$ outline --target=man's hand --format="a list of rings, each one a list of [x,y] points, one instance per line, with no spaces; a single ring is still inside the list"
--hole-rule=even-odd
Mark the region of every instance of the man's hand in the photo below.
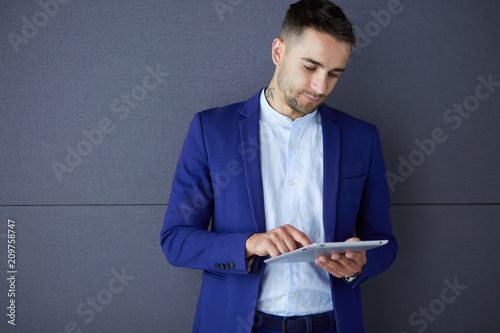
[[[247,259],[253,255],[262,256],[271,255],[271,257],[275,257],[281,254],[287,253],[294,250],[311,244],[311,242],[305,234],[290,225],[285,225],[271,230],[265,233],[255,234],[251,235],[245,243],[246,255]]]
[[[321,267],[337,278],[347,277],[352,275],[352,274],[360,272],[363,266],[367,261],[366,256],[366,252],[364,251],[362,252],[347,252],[344,254],[332,254],[329,258],[325,256],[321,256],[316,259],[316,263]],[[345,242],[362,241],[358,238],[350,238]]]

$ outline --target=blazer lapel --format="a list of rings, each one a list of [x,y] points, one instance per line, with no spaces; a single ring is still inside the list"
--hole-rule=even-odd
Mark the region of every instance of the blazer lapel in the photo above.
[[[339,126],[335,124],[336,117],[326,106],[322,104],[319,109],[321,115],[323,138],[323,158],[324,162],[323,175],[323,219],[326,241],[330,242],[335,240],[335,233],[337,210],[337,203],[340,174],[340,130]]]
[[[265,232],[266,228],[264,206],[260,156],[259,124],[260,104],[260,92],[249,99],[244,105],[240,113],[244,117],[240,122],[241,150],[243,157],[243,161],[250,204],[257,232]]]

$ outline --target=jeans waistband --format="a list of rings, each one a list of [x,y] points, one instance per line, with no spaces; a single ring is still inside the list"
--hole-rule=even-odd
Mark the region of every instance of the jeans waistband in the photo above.
[[[284,333],[302,333],[306,332],[308,333],[332,330],[335,328],[335,322],[333,312],[312,315],[287,317],[277,316],[260,312],[256,312],[256,317],[257,327],[280,331]]]

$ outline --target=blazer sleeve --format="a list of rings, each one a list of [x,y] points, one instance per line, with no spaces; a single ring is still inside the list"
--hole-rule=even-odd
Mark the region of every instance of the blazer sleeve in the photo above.
[[[245,241],[252,233],[218,233],[207,230],[212,218],[214,199],[208,154],[205,143],[205,137],[201,114],[197,113],[191,123],[178,162],[172,185],[172,189],[161,232],[161,247],[169,263],[175,266],[206,270],[219,271],[226,273],[248,274],[245,255]]]
[[[370,250],[366,252],[367,262],[360,276],[352,283],[354,288],[360,283],[384,271],[392,264],[395,259],[397,251],[397,242],[392,232],[390,216],[390,196],[386,168],[382,153],[378,129],[374,125],[373,143],[372,153],[369,170],[362,194],[356,225],[356,236],[363,240],[380,240],[385,239],[389,241],[386,245]]]

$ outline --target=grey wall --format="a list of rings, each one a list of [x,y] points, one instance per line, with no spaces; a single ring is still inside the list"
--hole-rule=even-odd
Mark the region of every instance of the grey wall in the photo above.
[[[170,267],[159,247],[159,234],[170,191],[174,168],[190,120],[197,111],[246,99],[268,83],[274,70],[269,51],[290,1],[117,1],[9,1],[0,1],[0,146],[0,267],[0,332],[189,332],[200,285],[200,272]],[[393,227],[401,245],[397,261],[387,272],[362,285],[366,332],[494,332],[500,302],[496,248],[500,211],[499,137],[500,70],[498,56],[500,50],[499,3],[495,1],[440,1],[382,0],[358,2],[338,0],[358,29],[359,42],[342,79],[327,103],[379,126],[385,157],[391,177]],[[7,220],[15,220],[16,244],[16,326],[8,325],[9,285],[7,281]]]

